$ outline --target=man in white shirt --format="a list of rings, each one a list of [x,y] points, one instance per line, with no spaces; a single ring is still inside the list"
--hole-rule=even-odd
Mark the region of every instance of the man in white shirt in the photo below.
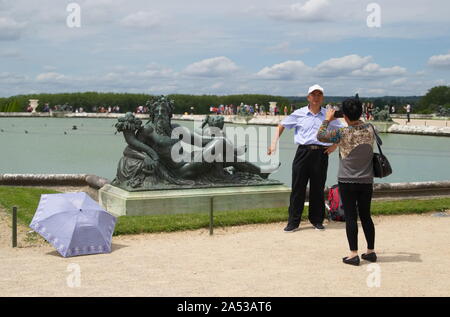
[[[317,140],[317,133],[322,123],[325,119],[326,109],[322,107],[324,99],[324,89],[318,85],[314,85],[309,88],[307,98],[310,104],[295,111],[284,119],[279,125],[276,133],[268,152],[269,155],[275,152],[279,138],[283,132],[285,128],[295,128],[295,133],[294,140],[298,147],[292,166],[292,190],[290,198],[289,215],[288,223],[284,231],[289,232],[297,231],[299,227],[304,207],[307,183],[310,183],[309,200],[309,213],[308,218],[315,228],[319,230],[324,230],[323,222],[325,213],[324,190],[326,180],[328,163],[328,155],[335,150],[337,146],[329,143],[324,143]],[[343,124],[338,120],[334,120],[329,128],[336,128],[343,127]]]

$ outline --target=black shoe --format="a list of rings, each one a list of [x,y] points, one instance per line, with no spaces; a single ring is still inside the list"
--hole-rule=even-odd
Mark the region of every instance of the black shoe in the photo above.
[[[376,262],[377,260],[377,256],[375,252],[371,252],[373,253],[366,254],[362,254],[361,258],[370,262]]]
[[[297,225],[293,225],[289,224],[284,228],[284,232],[288,233],[298,231],[299,229],[299,225],[295,226]]]
[[[350,259],[347,258],[349,257],[344,257],[343,259],[343,263],[356,266],[359,266],[360,262],[360,260],[359,256],[356,256]]]
[[[323,230],[321,231],[325,230],[325,226],[324,228],[323,224],[315,224],[313,225],[316,230]]]

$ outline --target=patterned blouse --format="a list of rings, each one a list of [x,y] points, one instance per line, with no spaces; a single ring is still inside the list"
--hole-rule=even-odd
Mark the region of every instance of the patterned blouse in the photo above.
[[[373,165],[372,161],[373,155],[374,131],[371,125],[363,122],[359,121],[357,125],[328,131],[329,121],[324,119],[316,138],[322,142],[330,142],[339,145],[340,161],[338,176],[339,182],[362,183],[373,183]]]

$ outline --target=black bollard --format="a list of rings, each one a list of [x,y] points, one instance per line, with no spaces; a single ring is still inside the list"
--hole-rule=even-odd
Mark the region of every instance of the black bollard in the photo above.
[[[13,207],[12,218],[12,246],[13,248],[17,247],[17,207]]]
[[[209,227],[210,235],[213,235],[213,219],[214,221],[213,216],[213,198],[215,197],[211,197],[210,202],[210,222]]]

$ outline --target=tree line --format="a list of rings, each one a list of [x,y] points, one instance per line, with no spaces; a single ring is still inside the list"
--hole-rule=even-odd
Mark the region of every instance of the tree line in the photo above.
[[[101,107],[105,108],[119,106],[122,112],[130,111],[134,112],[138,106],[145,106],[146,102],[157,96],[146,94],[111,93],[83,92],[83,93],[34,94],[13,96],[8,98],[0,98],[0,112],[16,112],[25,111],[29,103],[29,99],[39,99],[39,105],[36,111],[41,111],[47,102],[51,108],[57,105],[67,105],[74,109],[83,108],[85,112],[90,112]],[[273,101],[277,102],[279,106],[288,106],[292,103],[286,97],[266,95],[252,94],[218,96],[216,95],[198,95],[172,94],[167,96],[169,99],[173,99],[175,104],[175,113],[195,112],[201,114],[210,113],[210,106],[228,105],[253,104],[266,105]]]
[[[119,106],[122,112],[135,111],[138,106],[144,106],[147,101],[155,97],[154,95],[144,94],[115,93],[80,92],[76,93],[39,94],[19,95],[6,98],[0,98],[0,112],[18,112],[25,111],[29,103],[29,99],[39,99],[39,106],[37,110],[41,112],[46,102],[52,107],[66,104],[74,109],[82,107],[86,112],[91,112],[101,107],[105,108]],[[258,94],[224,95],[226,96],[211,95],[170,94],[168,98],[175,100],[175,113],[190,113],[203,114],[210,113],[210,106],[231,105],[237,106],[242,103],[252,105],[258,104],[267,106],[270,102],[277,102],[281,113],[284,106],[292,106],[295,110],[307,104],[306,97],[288,96],[288,97]],[[372,102],[376,108],[382,108],[387,105],[396,107],[401,113],[405,104],[412,104],[414,113],[437,113],[441,106],[450,110],[450,86],[438,86],[430,89],[426,95],[421,97],[417,96],[402,97],[398,96],[390,96],[367,98],[361,97],[362,102]],[[340,103],[347,97],[337,96],[325,96],[325,103]]]
[[[426,95],[421,98],[417,105],[416,112],[421,113],[434,113],[438,112],[440,107],[445,108],[447,112],[450,112],[450,86],[437,86],[430,89]]]

